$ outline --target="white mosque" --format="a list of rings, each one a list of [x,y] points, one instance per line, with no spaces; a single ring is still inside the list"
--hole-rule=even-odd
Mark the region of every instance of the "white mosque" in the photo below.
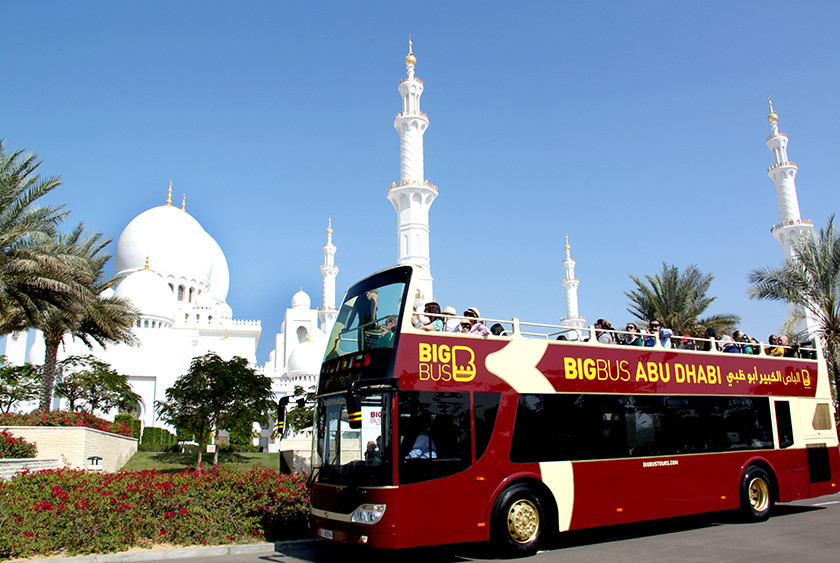
[[[235,319],[230,305],[226,301],[230,280],[227,262],[220,246],[186,210],[183,201],[180,207],[171,205],[171,183],[165,204],[145,211],[132,220],[119,237],[114,258],[115,273],[123,278],[113,290],[116,295],[130,299],[141,313],[134,329],[141,343],[138,347],[116,345],[93,349],[93,354],[128,376],[133,388],[142,398],[136,412],[145,426],[164,426],[153,410],[155,400],[164,400],[166,389],[186,372],[192,359],[212,351],[226,359],[239,355],[272,380],[276,397],[291,395],[296,384],[306,389],[315,385],[328,336],[336,317],[335,286],[338,271],[331,219],[326,230],[327,239],[323,251],[321,308],[313,309],[310,297],[302,290],[293,295],[280,332],[274,336],[274,348],[265,364],[259,365],[255,354],[261,333],[260,321]],[[429,124],[428,116],[419,109],[424,82],[414,75],[416,60],[409,40],[409,52],[405,59],[407,74],[398,84],[403,106],[393,122],[400,136],[400,180],[391,185],[386,196],[397,212],[398,263],[419,265],[422,272],[417,302],[434,300],[429,251],[429,210],[439,191],[424,176],[423,135]],[[768,173],[775,183],[782,222],[771,230],[784,248],[785,257],[790,256],[792,241],[812,229],[811,223],[800,218],[794,177],[798,167],[787,159],[787,136],[777,130],[778,117],[770,106],[771,135],[766,140],[775,160]],[[10,362],[41,364],[44,358],[44,342],[40,333],[8,335],[4,352]],[[577,281],[567,236],[563,264],[566,315],[559,321],[567,326],[582,328],[586,320],[578,313]],[[91,353],[83,344],[66,337],[61,357]],[[272,430],[263,428],[262,441],[267,441]]]

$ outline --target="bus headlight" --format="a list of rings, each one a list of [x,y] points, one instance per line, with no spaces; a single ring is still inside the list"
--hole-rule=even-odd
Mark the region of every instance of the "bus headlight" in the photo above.
[[[380,521],[386,509],[386,504],[363,504],[356,509],[353,514],[351,520],[355,523],[374,524]]]

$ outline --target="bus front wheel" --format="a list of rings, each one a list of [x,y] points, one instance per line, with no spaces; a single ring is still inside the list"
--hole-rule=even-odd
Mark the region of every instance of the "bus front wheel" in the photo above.
[[[493,509],[491,527],[491,540],[506,552],[513,554],[525,555],[535,553],[541,538],[545,524],[545,513],[542,501],[534,491],[526,485],[520,484],[508,487],[497,499]]]
[[[755,522],[768,520],[774,506],[773,483],[768,473],[763,468],[756,466],[750,466],[745,472],[742,478],[740,490],[740,505],[742,513],[747,520]]]

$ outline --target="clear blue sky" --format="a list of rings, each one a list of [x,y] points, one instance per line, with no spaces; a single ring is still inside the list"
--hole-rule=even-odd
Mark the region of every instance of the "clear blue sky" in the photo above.
[[[263,321],[258,360],[265,361],[292,295],[301,285],[319,306],[321,250],[328,215],[334,220],[339,295],[357,279],[397,261],[396,216],[385,191],[399,176],[399,141],[392,118],[402,108],[396,84],[404,76],[408,34],[413,36],[419,78],[426,84],[421,106],[432,122],[425,136],[425,176],[440,189],[431,211],[431,258],[437,300],[460,310],[476,305],[486,316],[555,322],[563,315],[563,235],[568,232],[577,264],[581,313],[591,321],[603,316],[616,325],[629,321],[624,291],[631,288],[630,276],[660,271],[663,261],[714,273],[712,313],[733,312],[745,318],[742,328],[763,340],[784,321],[784,306],[747,300],[747,271],[780,262],[783,252],[768,230],[780,221],[774,187],[765,170],[771,163],[766,97],[772,94],[781,130],[790,136],[789,157],[800,165],[797,183],[802,216],[821,227],[838,208],[836,111],[840,84],[840,4],[833,2],[440,2],[418,3],[364,2],[4,2],[0,8],[0,51],[3,55],[0,95],[0,134],[9,147],[36,151],[44,162],[41,173],[63,175],[64,183],[51,198],[73,210],[69,225],[82,220],[116,240],[133,216],[164,202],[170,178],[176,200],[187,194],[187,209],[222,246],[231,268],[230,304],[236,317]]]

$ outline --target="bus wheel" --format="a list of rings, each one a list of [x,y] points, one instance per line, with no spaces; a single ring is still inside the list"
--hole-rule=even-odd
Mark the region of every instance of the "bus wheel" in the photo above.
[[[772,480],[765,470],[757,466],[750,466],[745,472],[742,478],[740,490],[740,504],[743,515],[750,521],[764,521],[768,519],[773,508],[774,504],[772,485]]]
[[[491,525],[491,539],[506,552],[514,554],[523,555],[535,553],[541,538],[544,524],[544,513],[543,504],[539,497],[528,486],[520,484],[506,489],[498,498],[494,506]]]

